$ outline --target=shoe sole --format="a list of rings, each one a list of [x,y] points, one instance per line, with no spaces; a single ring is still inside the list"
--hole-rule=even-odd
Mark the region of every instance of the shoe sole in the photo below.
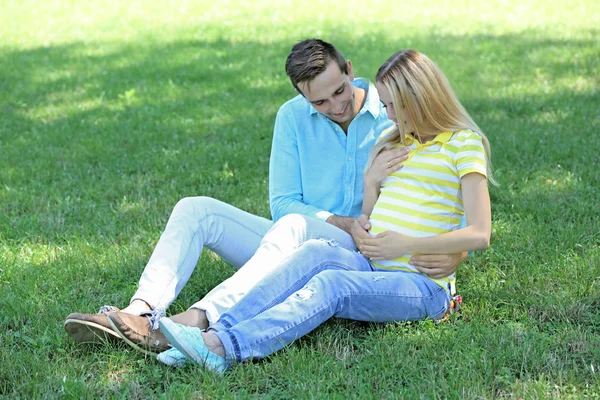
[[[165,350],[167,351],[157,354],[157,360],[162,363],[170,367],[176,368],[180,368],[185,366],[187,363],[191,363],[191,361],[184,355],[185,359],[180,359],[175,357],[169,356],[167,358],[164,356],[161,357],[162,354],[174,349],[178,351],[180,351],[173,347],[169,350]]]
[[[219,370],[212,367],[206,363],[206,360],[199,356],[199,354],[193,349],[187,346],[187,344],[178,340],[178,338],[171,333],[170,329],[176,330],[177,328],[174,322],[168,319],[164,318],[159,321],[159,324],[162,332],[167,338],[171,344],[187,357],[202,366],[203,366],[209,370],[218,374],[222,374],[225,372],[223,370]]]
[[[115,339],[121,339],[121,337],[114,331],[108,328],[93,322],[71,319],[67,319],[64,324],[64,327],[67,333],[76,341],[80,343],[101,343],[108,340]]]
[[[130,340],[126,337],[124,335],[110,318],[108,318],[108,321],[111,326],[120,339],[121,339],[131,347],[136,350],[144,354],[151,356],[155,356],[159,353],[163,351],[163,350],[152,351],[142,347],[135,343]]]

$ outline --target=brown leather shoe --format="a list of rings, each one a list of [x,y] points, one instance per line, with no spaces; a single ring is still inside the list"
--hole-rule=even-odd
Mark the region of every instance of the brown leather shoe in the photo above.
[[[107,315],[112,312],[117,311],[121,311],[117,308],[112,306],[102,306],[97,314],[90,314],[72,313],[68,315],[64,323],[64,327],[67,333],[76,341],[80,343],[100,343],[107,340],[119,340],[120,336],[113,330],[108,321]]]
[[[135,349],[144,353],[152,355],[169,349],[170,347],[168,340],[162,333],[158,326],[158,320],[165,315],[162,311],[154,310],[140,314],[139,316],[121,312],[110,313],[108,317],[109,323],[115,332],[127,343]]]

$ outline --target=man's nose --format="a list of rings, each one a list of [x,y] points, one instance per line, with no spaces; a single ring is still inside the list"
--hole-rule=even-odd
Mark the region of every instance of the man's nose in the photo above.
[[[340,114],[343,110],[344,106],[343,102],[339,100],[334,99],[332,100],[333,112],[336,114]]]

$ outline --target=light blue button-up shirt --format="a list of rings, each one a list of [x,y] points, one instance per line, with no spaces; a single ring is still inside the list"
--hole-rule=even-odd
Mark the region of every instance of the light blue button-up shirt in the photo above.
[[[365,79],[359,78],[353,81],[354,86],[367,90],[367,97],[361,110],[350,124],[346,135],[341,127],[318,112],[303,96],[299,95],[282,105],[278,112],[275,123],[270,162],[269,191],[271,212],[274,222],[285,215],[295,213],[319,218],[325,220],[332,214],[344,216],[358,217],[361,213],[363,197],[363,176],[370,150],[381,132],[392,125],[380,102],[376,88]]]

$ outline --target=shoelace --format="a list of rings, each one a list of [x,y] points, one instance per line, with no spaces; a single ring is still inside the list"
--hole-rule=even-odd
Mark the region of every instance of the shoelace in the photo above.
[[[113,306],[107,305],[103,305],[99,310],[97,314],[103,314],[108,312],[117,311],[117,309]]]
[[[140,315],[141,316],[147,317],[151,326],[153,331],[157,330],[159,327],[159,320],[165,316],[165,310],[160,308],[156,309],[142,312]]]

